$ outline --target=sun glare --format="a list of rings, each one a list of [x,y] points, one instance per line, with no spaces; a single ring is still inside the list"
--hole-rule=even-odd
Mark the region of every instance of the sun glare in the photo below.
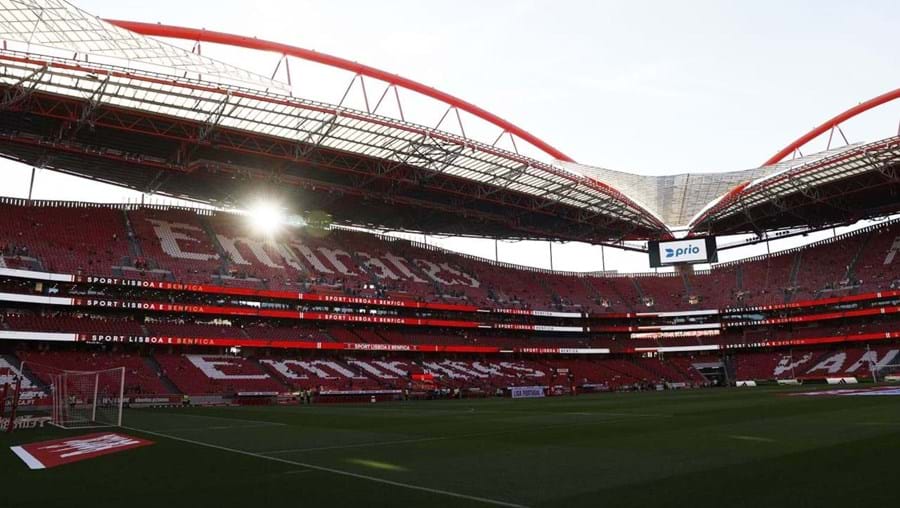
[[[271,235],[277,232],[285,222],[285,216],[279,206],[271,203],[256,203],[248,212],[249,221],[254,230],[266,235]]]

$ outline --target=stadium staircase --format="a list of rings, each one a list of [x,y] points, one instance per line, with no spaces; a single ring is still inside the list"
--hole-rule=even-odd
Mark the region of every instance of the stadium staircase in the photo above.
[[[605,367],[609,370],[620,376],[624,380],[626,384],[637,382],[652,377],[652,374],[636,364],[624,359],[617,359],[606,362]]]
[[[726,382],[729,382],[738,380],[736,373],[735,356],[727,356],[722,359],[722,370]],[[704,377],[708,378],[711,376],[708,376],[701,371],[701,373]],[[710,377],[715,377],[714,375]]]
[[[224,274],[228,274],[231,268],[231,259],[219,242],[215,232],[207,217],[202,215],[197,215],[197,218],[203,230],[206,234],[211,244],[215,249],[221,260],[220,273]]]
[[[659,359],[648,359],[637,359],[635,363],[638,367],[647,371],[656,379],[672,382],[678,382],[687,380],[685,375],[665,362]]]
[[[789,277],[789,287],[793,288],[797,287],[798,283],[797,281],[802,261],[803,250],[798,250],[794,256],[792,266]],[[782,290],[784,294],[784,303],[790,303],[795,293],[795,291],[784,288]]]
[[[259,362],[257,358],[253,357],[243,357],[246,361],[255,365],[260,371],[265,373],[270,377],[272,382],[278,384],[281,392],[289,392],[294,390],[275,369],[263,362]]]
[[[178,394],[182,393],[170,379],[163,374],[162,368],[153,356],[144,356],[142,358],[144,363],[152,372],[156,373],[163,386],[168,390],[168,393],[174,394]]]
[[[619,287],[612,282],[617,279],[609,278],[597,278],[592,280],[585,278],[583,282],[593,288],[601,298],[606,298],[610,303],[611,307],[620,310],[623,306],[628,311],[635,311],[634,299],[625,297]]]
[[[682,298],[682,304],[685,305],[689,304],[689,300],[693,293],[688,275],[686,272],[681,272],[680,274],[684,287],[684,295]]]
[[[50,386],[42,380],[40,377],[30,370],[26,364],[25,368],[22,372],[23,376],[35,387],[47,393],[50,393]],[[8,365],[15,366],[21,370],[22,360],[15,355],[4,354],[0,356]]]
[[[636,309],[635,305],[640,302],[636,302],[625,297],[625,295],[614,285],[610,285],[614,293],[625,306],[628,311],[635,311]]]
[[[138,242],[131,222],[125,209],[123,209],[122,212],[126,234],[128,239],[129,251],[131,252],[132,258],[143,258],[143,252]]]
[[[604,297],[597,288],[588,282],[586,278],[578,278],[579,282],[586,290],[588,294],[592,295],[591,299],[595,302],[599,302]]]
[[[22,361],[15,356],[8,354],[0,354],[0,358],[4,361],[9,365],[19,367]]]
[[[10,268],[15,268],[36,271],[46,271],[41,260],[30,256],[15,256],[12,258],[3,259],[3,256],[0,256],[0,260],[2,263],[3,267]]]
[[[851,285],[855,285],[854,283],[856,279],[855,273],[857,265],[860,259],[867,250],[870,242],[874,235],[873,231],[865,233],[860,243],[857,251],[848,266],[846,277],[847,280],[851,281]]]
[[[662,358],[666,363],[679,372],[687,379],[692,382],[706,383],[710,380],[698,369],[694,366],[694,362],[693,358],[679,357],[673,357],[668,359]]]
[[[638,294],[641,308],[647,307],[644,302],[646,302],[645,295],[636,277],[629,277],[630,281]],[[623,301],[627,301],[624,298]]]
[[[558,292],[553,289],[546,279],[538,279],[536,281],[539,288],[550,297],[552,304],[560,308],[564,307],[567,302],[565,300]]]
[[[377,276],[373,273],[367,270],[363,261],[358,255],[356,250],[350,249],[348,253],[353,261],[356,265],[356,269],[368,276],[368,282],[376,287],[380,287],[379,280]]]
[[[321,331],[320,329],[320,333],[329,339],[329,341],[334,342],[340,342],[330,331],[329,329],[322,329]]]
[[[279,372],[271,365],[266,362],[260,362],[254,358],[252,361],[257,364],[264,373],[274,380],[279,384],[288,387],[286,391],[293,391],[296,389],[289,385],[289,381]]]

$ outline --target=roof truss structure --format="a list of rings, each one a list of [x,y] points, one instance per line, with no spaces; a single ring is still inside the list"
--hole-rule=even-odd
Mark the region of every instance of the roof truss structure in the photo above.
[[[505,197],[519,196],[520,205],[534,210],[558,213],[561,208],[570,208],[572,217],[602,217],[614,210],[616,215],[608,218],[625,228],[642,231],[641,235],[665,234],[665,227],[659,221],[615,189],[586,177],[574,175],[554,166],[447,133],[354,110],[285,96],[280,94],[126,69],[108,65],[76,63],[63,59],[5,50],[0,52],[0,82],[13,94],[25,89],[82,103],[81,111],[93,111],[99,106],[137,113],[146,118],[136,124],[147,123],[152,118],[170,118],[202,126],[199,132],[190,132],[185,140],[197,144],[208,142],[215,131],[218,140],[246,133],[261,145],[280,146],[293,145],[288,156],[297,160],[314,150],[337,152],[400,168],[418,184],[439,182],[445,191],[465,192],[466,199],[485,198],[502,193]],[[367,178],[392,177],[390,170]],[[448,182],[456,182],[458,189],[447,189]],[[552,230],[538,234],[553,237]],[[607,236],[618,236],[616,231],[608,231]],[[365,185],[365,178],[356,185]]]
[[[822,227],[831,224],[847,223],[875,216],[896,213],[900,208],[900,135],[868,144],[854,146],[836,154],[765,176],[742,186],[697,217],[692,226],[692,232],[718,234],[755,232],[759,233],[766,229],[800,226]]]
[[[508,238],[535,238],[610,243],[628,240],[672,238],[671,229],[685,227],[694,235],[757,232],[765,229],[828,224],[899,211],[897,137],[866,145],[853,145],[751,170],[717,174],[689,174],[648,177],[577,165],[540,139],[474,105],[411,80],[334,57],[271,42],[215,32],[124,22],[107,22],[60,0],[0,0],[0,156],[147,192],[155,192],[217,204],[238,205],[246,191],[263,187],[280,191],[295,208],[331,214],[336,222],[362,227]],[[352,82],[364,87],[363,75],[386,81],[387,87],[372,109],[367,98],[364,110],[293,97],[287,84],[257,74],[128,30],[128,25],[139,31],[182,37],[189,35],[260,50],[280,49],[289,80],[288,53],[356,72]],[[429,128],[405,119],[396,88],[417,90],[448,105],[439,125]],[[505,129],[492,144],[467,138],[459,114],[460,107]],[[506,133],[515,148],[513,133],[559,155],[556,163],[547,163],[495,146]],[[400,119],[377,114],[378,107],[392,88],[400,109]],[[834,118],[842,119],[900,96],[895,90]],[[461,135],[440,130],[441,125],[457,119]]]

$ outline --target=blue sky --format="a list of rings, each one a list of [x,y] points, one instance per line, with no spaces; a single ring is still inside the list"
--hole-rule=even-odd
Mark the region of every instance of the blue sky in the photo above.
[[[648,174],[744,169],[756,166],[799,135],[848,107],[900,86],[897,25],[900,20],[899,1],[694,1],[682,2],[660,1],[476,1],[432,2],[410,1],[172,1],[134,2],[83,0],[76,5],[102,17],[185,25],[263,37],[342,56],[415,79],[461,97],[522,126],[583,163]],[[338,102],[351,76],[291,62],[300,95]],[[900,103],[894,103],[847,123],[843,129],[851,141],[872,141],[898,133]],[[76,184],[51,174],[39,175],[35,196],[73,199],[120,200],[126,192]],[[599,269],[597,249],[566,245],[555,248],[557,269]],[[270,75],[278,57],[204,47],[204,53]],[[501,259],[547,266],[547,245],[501,245]],[[2,163],[5,195],[27,193],[27,170]],[[448,246],[493,257],[493,243],[453,240]],[[430,105],[407,101],[424,123],[435,122],[442,112]],[[620,269],[643,269],[643,260],[622,257]],[[824,148],[823,139],[807,148],[808,152]],[[617,264],[613,254],[606,261]]]

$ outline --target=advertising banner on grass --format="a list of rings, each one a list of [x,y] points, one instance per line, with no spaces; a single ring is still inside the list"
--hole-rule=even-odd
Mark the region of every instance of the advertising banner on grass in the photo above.
[[[68,438],[45,441],[10,447],[12,451],[31,469],[44,469],[103,456],[153,444],[154,442],[113,432],[97,433]]]

